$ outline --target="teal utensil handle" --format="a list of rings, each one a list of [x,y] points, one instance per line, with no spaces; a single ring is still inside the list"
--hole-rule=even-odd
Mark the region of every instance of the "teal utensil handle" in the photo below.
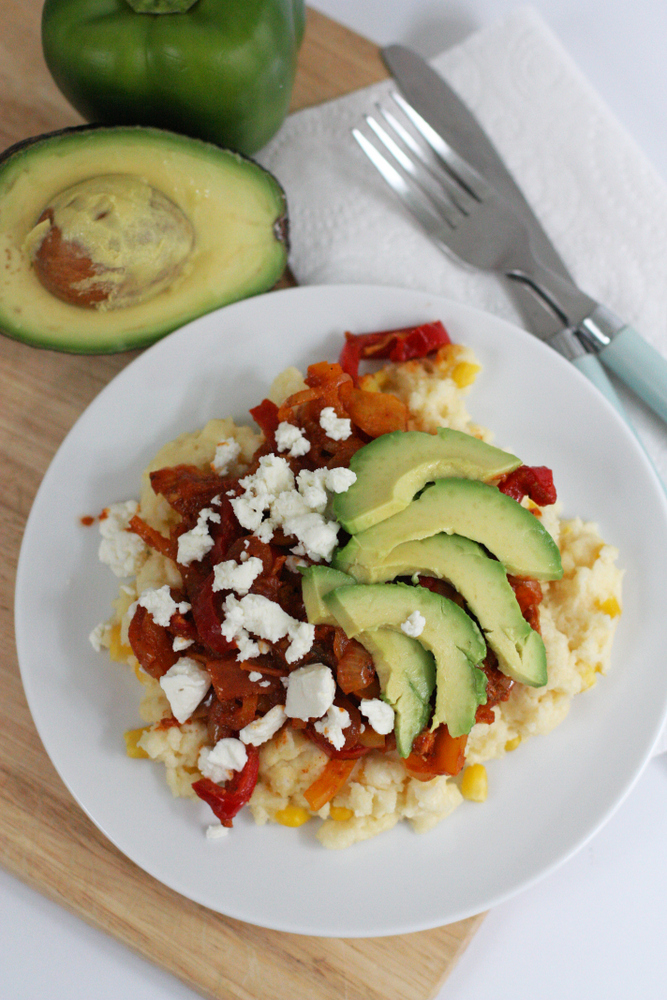
[[[667,360],[652,347],[631,326],[625,326],[596,356],[608,367],[667,423]]]
[[[615,390],[596,354],[592,353],[587,353],[574,358],[572,362],[598,389],[607,399],[633,430],[631,423]]]

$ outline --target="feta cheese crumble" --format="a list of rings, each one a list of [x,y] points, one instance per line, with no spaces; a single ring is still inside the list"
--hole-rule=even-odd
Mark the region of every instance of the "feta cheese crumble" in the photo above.
[[[221,738],[213,747],[204,747],[200,750],[197,766],[202,775],[219,784],[225,783],[232,775],[232,771],[241,771],[247,762],[247,752],[243,743],[238,739],[231,737]]]
[[[168,627],[172,616],[178,612],[185,614],[192,606],[186,602],[176,602],[171,596],[169,584],[165,584],[159,588],[150,588],[142,592],[136,603],[146,609],[152,617],[155,623],[164,627]]]
[[[196,525],[189,531],[179,536],[178,543],[177,562],[188,567],[192,562],[201,560],[213,547],[214,541],[209,532],[208,521],[220,523],[222,516],[211,508],[203,508],[199,513]]]
[[[368,720],[373,730],[379,734],[385,735],[391,732],[394,727],[395,716],[394,709],[385,702],[377,698],[372,699],[362,699],[360,703],[360,711]]]
[[[223,839],[229,835],[229,828],[224,826],[221,824],[214,824],[207,826],[206,833],[206,838],[209,840],[219,840]]]
[[[239,649],[238,661],[260,656],[260,648],[259,643],[250,639],[250,633],[269,642],[276,642],[287,635],[291,640],[285,655],[286,661],[292,663],[302,658],[310,649],[314,641],[315,629],[314,625],[292,618],[276,603],[261,595],[250,594],[239,599],[230,594],[224,601],[223,610],[225,616],[221,629],[223,636],[229,641],[236,641]]]
[[[282,705],[277,705],[272,708],[262,717],[255,720],[239,731],[239,738],[245,744],[250,744],[254,746],[259,746],[266,742],[275,735],[285,722],[287,717],[285,709]]]
[[[211,469],[221,476],[225,476],[229,471],[229,467],[238,457],[241,451],[241,445],[233,438],[227,438],[219,442],[216,447],[214,457],[211,463]]]
[[[352,433],[351,420],[348,418],[339,418],[336,413],[334,407],[324,407],[320,414],[320,425],[328,437],[336,441],[348,439]]]
[[[179,723],[185,722],[200,703],[208,691],[211,685],[210,675],[196,661],[189,657],[183,656],[161,677],[159,682],[169,702],[173,715]]]
[[[279,526],[285,534],[295,536],[303,549],[298,554],[307,555],[315,562],[330,560],[337,542],[339,526],[336,521],[327,519],[324,514],[328,501],[327,490],[334,493],[346,491],[357,477],[350,469],[319,469],[315,471],[302,470],[296,479],[285,458],[270,454],[262,457],[257,471],[241,480],[240,485],[244,491],[242,495],[231,500],[233,510],[241,526],[254,532],[261,541],[268,543]]]
[[[426,621],[423,615],[418,610],[414,610],[400,626],[402,631],[408,636],[416,638],[422,634]]]
[[[108,644],[111,628],[107,622],[101,622],[89,633],[89,641],[96,652],[101,652]]]
[[[179,636],[175,636],[173,642],[172,647],[173,651],[178,652],[183,650],[187,648],[193,644],[194,640]]]
[[[212,585],[212,591],[231,590],[242,596],[246,595],[255,580],[261,573],[263,569],[263,561],[258,557],[248,557],[247,553],[241,553],[241,563],[234,560],[226,560],[214,566],[214,581]]]
[[[323,663],[313,663],[295,670],[285,679],[287,691],[286,697],[285,710],[287,717],[300,719],[306,721],[312,718],[321,718],[333,704],[336,690],[336,683],[331,669]]]
[[[315,722],[314,725],[315,730],[325,737],[337,750],[341,749],[345,742],[345,735],[343,730],[351,725],[351,719],[349,714],[345,709],[332,705],[329,709],[325,717]]]
[[[138,503],[133,500],[108,505],[99,523],[99,530],[102,537],[98,551],[98,556],[101,562],[109,567],[117,578],[135,576],[145,560],[148,550],[140,536],[129,530],[130,519],[138,512]]]
[[[301,457],[309,452],[311,446],[302,429],[288,422],[283,421],[279,424],[275,435],[276,447],[279,452],[286,452],[292,457]]]

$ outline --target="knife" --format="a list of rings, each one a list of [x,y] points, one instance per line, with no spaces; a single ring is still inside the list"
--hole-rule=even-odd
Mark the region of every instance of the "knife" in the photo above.
[[[382,50],[382,57],[407,100],[445,142],[481,175],[519,216],[527,229],[533,253],[544,266],[574,287],[571,276],[500,156],[472,113],[447,83],[418,55],[404,46],[392,45]],[[591,311],[576,316],[578,337],[586,347],[583,353],[569,358],[603,393],[627,421],[627,417],[615,391],[600,364],[600,359],[655,410],[663,419],[667,421],[667,362],[630,327],[604,307],[585,296]],[[572,338],[568,339],[566,330],[553,339],[554,330],[542,320],[529,326],[531,331],[564,353],[563,343],[572,350]],[[524,286],[514,282],[518,290]]]

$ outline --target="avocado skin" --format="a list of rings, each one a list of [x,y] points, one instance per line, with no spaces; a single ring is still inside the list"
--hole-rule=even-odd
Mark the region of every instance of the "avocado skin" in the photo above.
[[[502,564],[488,556],[478,543],[458,535],[439,534],[428,538],[406,542],[394,548],[382,562],[356,568],[359,582],[380,583],[419,573],[446,580],[458,591],[475,617],[490,648],[496,653],[499,669],[516,681],[534,687],[544,686],[547,681],[546,651],[541,636],[531,628],[522,613]]]
[[[3,254],[12,253],[12,267],[22,280],[21,293],[14,293],[14,273],[0,287],[0,331],[11,338],[39,347],[71,353],[90,354],[114,353],[145,346],[198,317],[236,300],[272,289],[284,271],[289,250],[289,225],[284,191],[273,175],[248,157],[209,143],[160,129],[135,126],[103,126],[92,124],[63,129],[24,139],[0,153],[0,239]],[[174,169],[174,156],[182,155],[234,170],[248,170],[249,179],[265,186],[267,210],[263,254],[230,286],[218,278],[213,291],[190,280],[180,292],[172,292],[169,305],[137,314],[138,307],[114,310],[111,322],[108,313],[69,305],[54,298],[41,285],[22,249],[23,241],[51,197],[82,178],[79,161],[75,160],[78,173],[55,188],[49,187],[50,163],[62,162],[63,156],[90,155],[96,146],[122,154],[122,172],[131,172],[134,150],[146,141],[146,154],[154,168],[161,155],[171,156],[170,169]],[[31,168],[36,172],[30,191],[40,194],[39,204],[20,206],[22,219],[28,219],[23,232],[13,229],[10,211],[16,214],[17,188]],[[63,319],[56,325],[52,319],[52,309]],[[84,176],[111,171],[98,168]],[[159,184],[154,184],[170,197],[170,191]],[[184,175],[185,186],[193,179]],[[160,295],[148,302],[158,303]],[[144,174],[141,163],[137,172]]]
[[[476,480],[448,478],[439,480],[424,490],[420,496],[400,512],[351,538],[347,545],[334,554],[333,564],[336,568],[355,575],[363,573],[363,568],[383,561],[396,546],[404,542],[432,536],[442,532],[459,534],[482,544],[499,559],[510,573],[539,580],[560,579],[563,571],[557,544],[536,517],[516,501],[500,492],[497,488]]]
[[[432,655],[416,639],[389,629],[379,628],[371,632],[361,632],[355,637],[372,656],[384,700],[395,710],[394,729],[399,756],[409,756],[414,738],[427,725],[431,712],[430,699],[436,684],[435,663]],[[327,566],[313,565],[303,571],[302,590],[308,621],[314,624],[340,625],[325,603],[326,595],[339,587],[354,585],[356,581],[350,576]]]
[[[354,638],[381,627],[401,631],[401,625],[413,611],[419,611],[425,619],[424,629],[418,639],[422,646],[434,654],[436,665],[436,701],[431,728],[446,723],[452,736],[467,734],[474,724],[477,707],[486,702],[486,676],[477,666],[486,656],[486,645],[477,625],[457,604],[426,589],[399,584],[362,584],[340,587],[325,596],[324,601],[347,635]]]
[[[521,464],[521,460],[470,435],[450,428],[439,428],[436,434],[417,431],[402,431],[381,435],[356,452],[350,461],[350,469],[356,473],[357,479],[348,490],[335,496],[333,507],[336,518],[350,534],[354,534],[367,529],[404,509],[427,483],[452,476],[489,481],[511,472]]]

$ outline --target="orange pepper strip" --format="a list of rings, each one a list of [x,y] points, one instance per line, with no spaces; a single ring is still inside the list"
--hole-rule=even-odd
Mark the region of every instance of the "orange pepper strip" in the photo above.
[[[356,763],[356,759],[342,759],[330,758],[320,776],[305,790],[304,795],[311,809],[315,812],[319,811],[325,804],[331,800],[346,783]]]

